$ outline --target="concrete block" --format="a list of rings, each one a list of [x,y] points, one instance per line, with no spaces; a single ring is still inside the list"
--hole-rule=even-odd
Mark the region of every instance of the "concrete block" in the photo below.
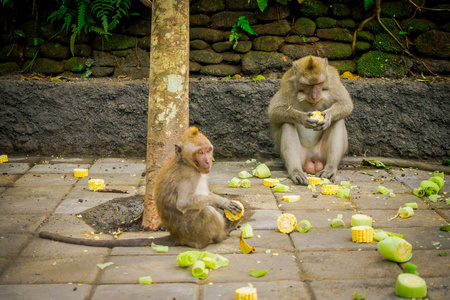
[[[71,300],[88,299],[92,286],[87,284],[83,284],[80,286],[76,284],[65,284],[22,284],[0,285],[0,297],[3,299],[60,299]]]
[[[14,186],[19,187],[45,186],[71,186],[77,182],[79,178],[75,178],[72,173],[71,175],[65,174],[42,174],[28,173],[24,175],[14,183]]]
[[[30,164],[28,163],[1,163],[0,166],[0,174],[7,175],[21,174],[25,174],[30,168]]]
[[[2,214],[0,217],[0,232],[3,234],[12,233],[16,234],[21,233],[19,234],[28,233],[33,233],[44,220],[45,220],[46,216],[45,214],[38,214],[34,215],[30,214],[13,214],[15,215],[7,214]]]
[[[91,299],[94,300],[101,300],[105,299],[112,300],[119,300],[128,299],[132,295],[133,300],[150,299],[165,299],[188,300],[194,300],[198,299],[199,291],[199,285],[186,283],[167,283],[169,284],[155,282],[150,285],[123,284],[115,285],[102,285],[97,287]],[[138,282],[139,278],[137,278],[136,283]]]

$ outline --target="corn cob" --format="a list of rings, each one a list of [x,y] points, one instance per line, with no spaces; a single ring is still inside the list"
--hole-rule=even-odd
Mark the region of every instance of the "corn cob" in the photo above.
[[[327,184],[329,185],[324,184],[321,189],[321,193],[325,195],[331,195],[336,194],[338,189],[339,189],[339,186],[337,185]]]
[[[295,229],[297,225],[297,221],[296,217],[292,214],[288,213],[284,213],[278,217],[277,221],[277,225],[280,232],[284,233],[288,233],[292,232]]]
[[[244,213],[244,207],[241,202],[233,200],[233,202],[236,202],[241,208],[241,212],[239,213],[235,211],[235,214],[234,214],[228,210],[224,210],[225,215],[228,220],[233,221],[239,220],[243,215]]]
[[[88,169],[74,169],[74,177],[82,178],[83,177],[87,177],[88,175]]]
[[[289,202],[296,202],[300,200],[300,196],[298,195],[287,195],[282,197],[283,200]]]
[[[252,287],[253,286],[250,286],[246,287],[242,287],[238,289],[235,290],[236,296],[235,295],[235,300],[257,300],[257,295],[256,288]]]
[[[264,179],[263,184],[266,186],[271,187],[276,186],[274,185],[280,183],[281,182],[277,179],[267,178],[268,179]]]
[[[319,121],[320,122],[324,120],[324,118],[323,114],[319,111],[314,111],[310,117],[311,119],[315,119]]]
[[[105,185],[104,180],[102,179],[90,179],[89,182],[89,189],[95,191],[102,189],[104,189]]]
[[[362,243],[369,243],[373,241],[373,234],[374,236],[373,228],[369,226],[355,226],[351,228],[352,236],[352,240],[353,242]]]
[[[0,163],[8,162],[8,158],[7,155],[0,155]]]
[[[320,185],[321,179],[322,178],[314,177],[308,177],[309,184],[312,185]]]

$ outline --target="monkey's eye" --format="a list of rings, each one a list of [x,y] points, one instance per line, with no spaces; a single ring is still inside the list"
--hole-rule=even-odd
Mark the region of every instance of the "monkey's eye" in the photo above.
[[[207,149],[207,153],[211,152],[211,149]]]
[[[199,149],[198,154],[203,154],[203,152],[204,151],[200,150]]]

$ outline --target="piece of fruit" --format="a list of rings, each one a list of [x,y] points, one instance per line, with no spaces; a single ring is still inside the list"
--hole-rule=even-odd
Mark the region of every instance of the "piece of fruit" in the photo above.
[[[378,251],[384,255],[388,259],[395,262],[405,262],[411,259],[412,255],[412,245],[403,239],[398,237],[393,236],[384,239],[378,243]]]
[[[292,214],[288,213],[284,213],[278,217],[277,221],[277,225],[280,232],[284,233],[288,233],[292,232],[295,229],[297,225],[297,221],[296,217]]]
[[[8,162],[8,158],[7,155],[0,155],[0,163]]]
[[[241,212],[239,212],[239,213],[235,211],[235,214],[234,214],[228,210],[224,210],[225,215],[228,220],[233,221],[239,220],[243,215],[245,210],[244,207],[241,202],[233,200],[232,201],[238,204],[241,208]]]
[[[254,247],[250,246],[244,239],[243,234],[241,231],[239,246],[240,246],[240,249],[243,254],[247,254],[252,252],[255,251]]]
[[[321,189],[321,193],[325,195],[331,195],[336,194],[339,187],[338,185],[328,184],[324,184]]]
[[[272,187],[275,186],[275,185],[280,183],[279,179],[271,178],[265,178],[263,182],[264,186]]]
[[[372,221],[373,223],[372,217],[366,215],[360,214],[356,214],[351,217],[351,226],[368,226],[372,227]]]
[[[74,177],[80,178],[87,177],[88,175],[88,169],[84,169],[79,168],[75,169],[74,170]]]
[[[314,119],[319,121],[320,122],[324,120],[324,118],[323,114],[319,111],[314,111],[310,116],[311,119]]]
[[[361,243],[369,243],[373,241],[374,234],[373,229],[372,227],[368,226],[355,226],[351,228],[352,237],[352,241],[354,242]]]
[[[321,181],[321,178],[315,177],[307,177],[308,181],[310,185],[320,185]]]
[[[93,191],[97,191],[101,189],[104,189],[105,185],[105,183],[103,179],[91,179],[87,182],[89,182],[89,189]]]
[[[235,300],[257,300],[257,293],[256,288],[253,287],[253,286],[250,286],[246,287],[242,287],[240,288],[235,290]]]
[[[298,195],[287,195],[282,197],[283,200],[289,202],[296,202],[300,200],[300,196]]]
[[[407,298],[422,298],[426,297],[427,293],[427,286],[425,281],[420,277],[413,274],[403,273],[398,276],[395,289],[395,294],[400,297]]]

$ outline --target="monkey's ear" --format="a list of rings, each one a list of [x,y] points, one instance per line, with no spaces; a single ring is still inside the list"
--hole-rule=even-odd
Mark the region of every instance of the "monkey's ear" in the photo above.
[[[181,158],[182,156],[182,148],[181,144],[175,144],[175,153],[177,157]]]
[[[292,64],[293,74],[295,78],[296,74],[297,62],[295,61],[293,61]]]
[[[324,58],[324,64],[327,65],[328,65],[328,58]]]

